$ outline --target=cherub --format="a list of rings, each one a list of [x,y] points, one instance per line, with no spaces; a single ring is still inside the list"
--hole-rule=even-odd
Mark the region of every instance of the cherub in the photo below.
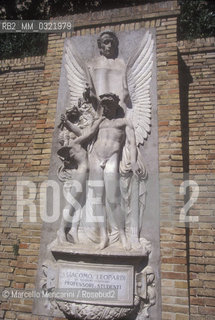
[[[81,135],[72,140],[68,146],[65,146],[58,150],[57,155],[63,160],[64,164],[58,171],[58,176],[60,180],[66,182],[65,186],[66,198],[68,199],[71,193],[73,199],[75,199],[77,203],[83,203],[83,199],[85,195],[86,187],[86,182],[88,170],[88,161],[87,152],[84,146],[92,139],[97,132],[100,124],[104,119],[104,117],[100,117],[100,118],[96,120],[88,132],[85,134],[80,133]],[[78,241],[78,229],[80,221],[80,217],[81,213],[80,206],[78,209],[71,203],[67,204],[63,211],[63,215],[58,233],[58,241],[61,242],[67,241],[75,243],[79,242]],[[72,225],[71,226],[67,233],[66,232],[68,228],[68,224]],[[76,188],[77,184],[80,190]]]

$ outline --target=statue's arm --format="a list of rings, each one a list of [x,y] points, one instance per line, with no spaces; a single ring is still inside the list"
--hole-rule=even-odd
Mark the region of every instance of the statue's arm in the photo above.
[[[64,124],[67,129],[71,132],[72,132],[78,137],[82,135],[82,133],[79,127],[68,120],[66,115],[62,114],[61,117],[61,122],[62,120]]]
[[[75,135],[79,137],[82,134],[80,129],[79,129],[77,125],[74,124],[67,120],[65,123],[66,128],[70,131],[72,131]]]
[[[80,143],[80,144],[88,141],[94,137],[94,136],[97,132],[99,128],[100,123],[104,120],[104,117],[100,117],[99,119],[95,120],[94,124],[92,126],[88,132],[77,138],[75,140],[76,143]]]

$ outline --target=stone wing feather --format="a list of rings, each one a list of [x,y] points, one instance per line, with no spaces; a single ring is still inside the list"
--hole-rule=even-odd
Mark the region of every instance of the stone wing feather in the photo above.
[[[140,46],[135,55],[130,58],[127,64],[127,83],[130,97],[132,105],[132,122],[134,127],[136,139],[137,146],[144,143],[144,139],[147,139],[149,133],[151,129],[151,104],[150,89],[150,85],[152,74],[153,59],[153,55],[154,41],[151,34],[147,31],[144,36]]]
[[[79,98],[83,98],[83,92],[85,91],[86,85],[90,83],[90,79],[88,75],[88,71],[84,62],[83,62],[74,45],[71,41],[68,41],[67,44],[65,52],[65,67],[67,72],[67,76],[70,93],[70,106],[77,105],[78,101]]]

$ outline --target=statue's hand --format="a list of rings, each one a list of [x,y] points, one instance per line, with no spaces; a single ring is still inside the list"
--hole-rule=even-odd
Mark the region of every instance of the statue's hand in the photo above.
[[[91,89],[88,83],[87,82],[83,93],[83,97],[85,100],[86,101],[90,101],[91,95]]]
[[[63,130],[65,122],[66,122],[67,118],[67,116],[63,114],[61,114],[60,121],[61,119],[60,125],[59,123],[58,128],[61,128],[59,129]]]
[[[67,116],[65,114],[61,114],[61,121],[64,122],[67,120]]]
[[[142,169],[140,167],[136,161],[135,163],[131,163],[131,167],[132,171],[135,176],[141,176],[143,173]]]
[[[90,87],[89,83],[86,83],[85,88],[85,92],[90,92]]]

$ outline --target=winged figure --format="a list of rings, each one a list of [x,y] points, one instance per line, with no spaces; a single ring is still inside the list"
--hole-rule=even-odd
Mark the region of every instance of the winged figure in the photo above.
[[[126,64],[124,59],[118,57],[118,38],[114,32],[107,30],[101,33],[97,41],[100,52],[100,56],[84,62],[71,40],[67,42],[65,54],[65,64],[70,94],[70,108],[75,105],[82,116],[85,115],[86,121],[84,127],[84,134],[91,129],[96,118],[103,116],[98,125],[92,140],[87,142],[91,146],[84,149],[88,152],[89,172],[89,180],[95,177],[102,182],[101,192],[98,194],[98,187],[94,187],[94,191],[99,198],[100,204],[99,211],[103,218],[101,223],[97,216],[93,218],[93,209],[91,214],[90,220],[95,222],[91,224],[83,224],[84,237],[98,243],[101,249],[113,244],[116,240],[120,240],[124,248],[129,249],[129,242],[137,246],[132,249],[138,249],[141,245],[140,233],[145,202],[145,180],[147,175],[139,148],[147,138],[151,129],[151,106],[150,89],[152,73],[154,40],[150,32],[146,31],[138,49],[130,58]],[[89,217],[88,207],[85,205],[85,215]],[[84,102],[87,108],[83,110]],[[80,130],[80,120],[78,126]]]

